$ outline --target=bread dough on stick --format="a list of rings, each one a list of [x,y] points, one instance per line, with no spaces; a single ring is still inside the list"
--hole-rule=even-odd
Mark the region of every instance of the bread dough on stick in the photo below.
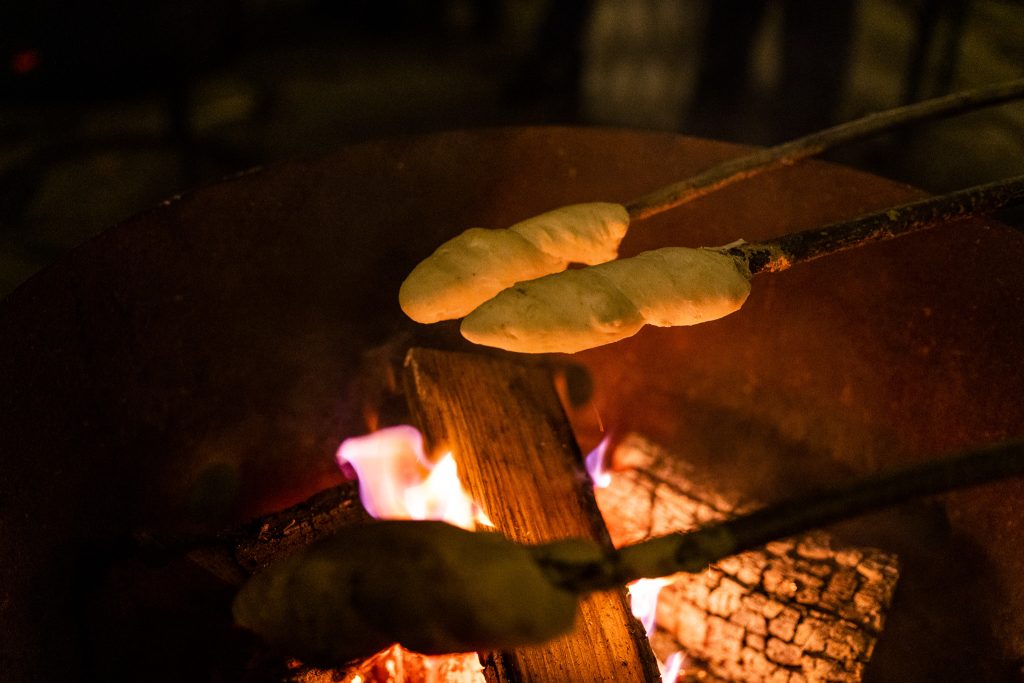
[[[749,275],[741,263],[718,250],[671,247],[642,253],[637,256],[582,269],[568,271],[517,284],[481,305],[463,320],[461,330],[464,337],[475,343],[525,353],[565,352],[571,353],[610,343],[633,335],[645,324],[660,326],[691,325],[720,318],[740,309],[750,291]]]
[[[596,202],[566,206],[533,217],[513,225],[508,229],[521,235],[542,251],[570,263],[595,265],[615,259],[618,255],[618,248],[628,229],[629,214],[623,205],[612,203]]]
[[[516,284],[480,306],[462,321],[460,331],[465,338],[478,344],[527,353],[564,352],[569,353],[614,342],[635,335],[644,325],[644,318],[638,309],[621,290],[594,266],[587,269],[571,270]]]
[[[422,323],[431,323],[464,316],[501,291],[519,282],[562,271],[571,263],[598,264],[615,258],[630,219],[623,205],[608,203],[589,203],[563,207],[531,218],[504,229],[472,228],[441,245],[433,254],[416,266],[400,287],[399,298],[402,309],[412,319]]]
[[[470,532],[441,522],[380,521],[348,528],[277,562],[247,581],[236,597],[232,610],[237,623],[255,632],[280,651],[314,665],[331,666],[371,655],[395,642],[420,653],[433,654],[501,649],[540,643],[571,630],[576,618],[577,595],[552,584],[530,550],[495,533]],[[600,548],[579,540],[572,547],[600,558]],[[561,544],[546,552],[557,552]]]

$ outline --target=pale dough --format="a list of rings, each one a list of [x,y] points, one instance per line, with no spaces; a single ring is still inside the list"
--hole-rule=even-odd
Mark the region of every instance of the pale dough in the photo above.
[[[567,206],[535,216],[512,226],[508,229],[521,235],[541,250],[566,261],[594,265],[613,260],[618,256],[618,248],[628,229],[629,217],[625,208],[619,204],[607,203],[587,203]]]
[[[495,533],[469,532],[441,522],[382,521],[353,526],[284,558],[252,577],[238,592],[232,608],[236,623],[257,633],[278,651],[318,666],[334,666],[358,657],[367,657],[395,642],[418,652],[429,654],[505,649],[540,643],[571,630],[576,618],[577,596],[551,583],[526,546],[518,545]]]
[[[672,247],[642,253],[635,257],[547,276],[509,288],[483,304],[464,319],[461,326],[463,336],[473,342],[512,351],[528,353],[561,352],[570,353],[610,343],[633,335],[645,324],[660,326],[690,325],[720,318],[740,309],[750,291],[749,275],[736,259],[717,250]]]
[[[628,227],[629,218],[624,206],[610,203],[590,203],[563,207],[520,222],[507,229],[472,228],[443,244],[430,256],[415,267],[400,287],[399,300],[403,311],[416,322],[429,323],[465,316],[481,304],[515,283],[562,271],[572,262],[595,264],[614,259]]]

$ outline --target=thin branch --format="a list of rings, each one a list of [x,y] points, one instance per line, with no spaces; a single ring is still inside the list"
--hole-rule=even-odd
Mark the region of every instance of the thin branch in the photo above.
[[[538,547],[538,560],[554,582],[570,590],[581,593],[617,586],[639,579],[666,576],[679,572],[696,572],[725,557],[757,547],[769,541],[794,535],[908,500],[1024,475],[1024,442],[1019,441],[990,447],[935,461],[897,473],[873,477],[843,488],[767,507],[750,514],[688,532],[662,536],[620,548],[598,561],[585,562],[563,561],[544,555],[543,545]]]
[[[817,132],[810,135],[744,156],[726,161],[689,178],[649,193],[626,204],[626,208],[632,220],[639,220],[670,209],[742,180],[815,155],[839,145],[926,120],[952,116],[973,109],[1001,104],[1024,96],[1024,78],[985,87],[964,91],[933,99],[876,113]]]
[[[744,243],[724,251],[742,261],[753,275],[762,272],[775,272],[787,269],[793,265],[875,242],[886,240],[972,216],[984,215],[1000,208],[1024,201],[1024,175],[898,206],[851,220],[789,234],[759,242]]]

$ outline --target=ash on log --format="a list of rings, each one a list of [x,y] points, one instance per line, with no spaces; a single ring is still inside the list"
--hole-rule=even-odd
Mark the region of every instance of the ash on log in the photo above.
[[[611,541],[596,504],[590,480],[584,469],[582,458],[548,373],[541,368],[521,365],[490,356],[412,348],[406,358],[406,392],[411,411],[432,448],[454,451],[461,479],[471,496],[482,508],[499,530],[516,542],[537,543],[572,537],[589,538],[610,547]],[[657,665],[642,627],[631,613],[624,590],[595,593],[582,600],[575,631],[548,644],[485,655],[485,673],[489,681],[660,681]]]
[[[663,656],[681,648],[712,675],[729,681],[804,680],[859,681],[880,634],[899,574],[896,556],[871,548],[834,548],[827,533],[816,531],[794,538],[771,542],[761,549],[730,556],[699,574],[679,574],[660,593],[657,614],[658,629],[652,638],[655,650]],[[631,435],[617,447],[613,459],[615,471],[610,487],[596,491],[598,502],[609,518],[609,530],[617,546],[735,516],[740,510],[715,492],[694,486],[675,458],[639,436]]]

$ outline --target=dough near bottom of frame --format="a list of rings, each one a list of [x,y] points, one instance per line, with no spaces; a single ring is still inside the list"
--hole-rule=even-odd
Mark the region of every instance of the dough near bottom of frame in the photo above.
[[[592,561],[603,554],[597,546],[581,540],[559,542],[550,546],[521,546],[496,533],[470,532],[441,522],[393,520],[352,526],[276,562],[250,579],[237,594],[232,608],[236,623],[254,632],[279,651],[317,666],[335,666],[356,658],[367,657],[395,642],[424,654],[506,649],[541,643],[569,631],[576,621],[577,595],[551,583],[533,553]]]
[[[464,337],[475,343],[523,353],[575,352],[603,345],[632,336],[646,324],[665,326],[691,325],[717,319],[736,311],[743,305],[750,291],[749,275],[738,261],[718,250],[672,247],[642,253],[637,256],[578,270],[571,270],[516,284],[480,306],[463,320],[461,330]]]

